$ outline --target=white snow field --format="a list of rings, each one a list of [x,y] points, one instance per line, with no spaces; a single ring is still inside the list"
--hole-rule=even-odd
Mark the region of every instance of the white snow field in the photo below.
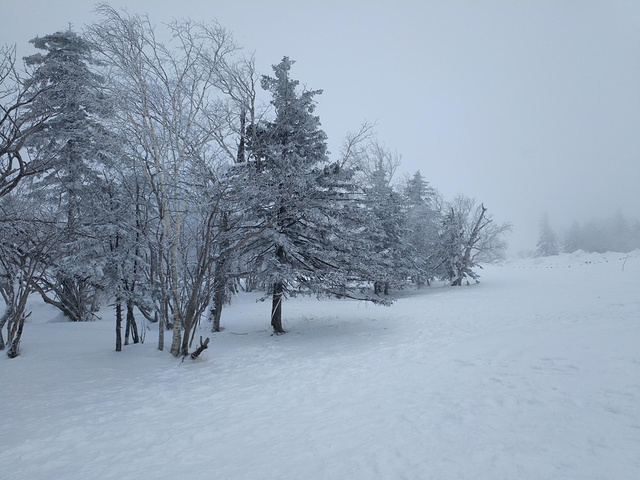
[[[271,336],[268,327],[269,303],[255,303],[256,295],[239,295],[223,313],[224,332],[209,335],[206,321],[200,333],[211,336],[210,346],[197,361],[177,359],[156,349],[157,330],[147,324],[146,343],[115,352],[113,312],[106,308],[102,321],[80,324],[62,323],[56,312],[33,301],[34,312],[24,331],[21,356],[13,360],[0,357],[0,479],[32,479],[159,479],[636,479],[640,478],[640,250],[629,254],[573,254],[534,260],[519,260],[483,269],[481,283],[458,288],[440,286],[400,292],[392,308],[338,300],[293,299],[284,304],[286,336]]]

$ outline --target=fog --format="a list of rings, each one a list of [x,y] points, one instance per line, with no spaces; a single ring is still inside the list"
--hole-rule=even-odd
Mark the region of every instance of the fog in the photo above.
[[[461,192],[484,203],[498,221],[512,221],[511,252],[535,247],[539,217],[545,212],[559,233],[573,222],[611,215],[619,209],[629,218],[640,219],[640,2],[634,1],[410,1],[326,1],[309,4],[296,1],[175,2],[142,0],[109,2],[116,8],[126,4],[129,13],[148,13],[155,24],[186,16],[200,20],[218,19],[249,52],[254,52],[259,72],[271,74],[270,66],[286,55],[298,61],[291,74],[309,88],[324,90],[316,110],[328,135],[330,150],[337,155],[344,136],[365,121],[375,122],[379,140],[404,158],[398,176],[418,170],[448,199]],[[5,4],[0,22],[0,44],[18,44],[20,55],[32,54],[28,39],[72,27],[78,31],[96,18],[91,2],[77,0],[43,1],[24,0]]]

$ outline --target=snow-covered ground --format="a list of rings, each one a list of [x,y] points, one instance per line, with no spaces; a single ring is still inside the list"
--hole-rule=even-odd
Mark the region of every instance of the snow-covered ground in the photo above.
[[[210,347],[197,361],[181,361],[156,350],[157,330],[147,325],[146,342],[114,353],[114,320],[108,309],[102,321],[82,324],[61,323],[57,313],[34,302],[32,319],[25,327],[20,358],[0,357],[0,479],[186,479],[640,479],[640,254],[574,254],[534,260],[519,260],[485,268],[480,284],[459,288],[436,286],[419,291],[404,291],[392,307],[380,307],[348,301],[289,300],[283,305],[287,335],[273,338],[268,329],[268,303],[255,303],[255,296],[239,295],[223,313],[224,332],[212,335]]]

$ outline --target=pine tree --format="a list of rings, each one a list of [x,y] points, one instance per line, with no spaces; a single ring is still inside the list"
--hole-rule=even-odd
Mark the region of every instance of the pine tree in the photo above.
[[[363,189],[363,206],[367,216],[362,235],[367,244],[370,266],[368,274],[374,285],[374,293],[388,295],[390,287],[401,288],[405,283],[410,271],[410,254],[408,246],[403,240],[406,230],[406,211],[402,195],[395,190],[392,184],[393,175],[400,162],[400,157],[375,141],[369,144],[367,149],[362,152],[359,166],[364,174],[360,182]]]
[[[407,200],[408,206],[429,205],[432,198],[435,194],[434,190],[429,185],[418,169],[413,176],[407,179],[404,188],[404,194]]]
[[[544,213],[540,220],[539,227],[539,238],[537,244],[536,256],[540,257],[557,255],[559,252],[557,237],[549,223],[548,215]]]
[[[640,221],[636,220],[637,221],[633,222],[629,229],[629,247],[630,251],[634,249],[640,249]]]
[[[580,249],[582,244],[582,231],[581,227],[579,223],[574,221],[569,229],[566,233],[564,238],[563,247],[563,251],[566,253],[572,253]]]
[[[90,305],[99,280],[102,247],[100,239],[96,237],[96,211],[100,209],[104,167],[110,160],[110,147],[114,145],[103,120],[110,114],[110,104],[103,94],[104,78],[91,70],[92,58],[89,43],[73,31],[69,30],[30,40],[36,48],[45,51],[25,58],[25,63],[35,69],[30,81],[33,88],[44,90],[30,106],[30,114],[35,115],[53,108],[58,114],[46,122],[43,128],[30,137],[27,145],[33,156],[51,167],[46,173],[34,179],[31,185],[33,195],[58,209],[58,227],[61,231],[60,249],[50,257],[50,276],[43,278],[37,288],[45,301],[61,309],[71,321],[86,321],[92,316]]]
[[[424,178],[418,170],[413,176],[407,179],[403,190],[406,206],[406,228],[402,241],[405,243],[410,256],[410,268],[412,281],[419,287],[425,283],[429,284],[435,273],[436,265],[433,264],[434,253],[438,242],[438,231],[442,221],[441,214],[436,205],[437,194]]]
[[[610,219],[607,226],[607,250],[618,252],[627,252],[631,250],[631,243],[630,226],[619,208]]]
[[[282,301],[287,294],[312,293],[319,296],[333,294],[349,296],[348,276],[362,267],[356,263],[362,260],[361,250],[356,247],[356,229],[362,225],[358,205],[354,200],[354,186],[351,181],[351,172],[329,162],[327,156],[326,135],[320,126],[320,119],[313,114],[315,107],[314,97],[322,91],[297,91],[299,82],[290,78],[289,74],[293,61],[285,56],[280,64],[273,66],[275,77],[263,77],[262,86],[272,94],[272,105],[275,111],[275,119],[258,125],[256,141],[249,141],[247,147],[253,162],[245,167],[251,174],[250,189],[258,191],[262,207],[256,213],[255,224],[262,223],[269,226],[248,247],[251,257],[250,264],[257,267],[256,275],[267,285],[272,300],[271,324],[275,334],[285,333],[282,323]]]

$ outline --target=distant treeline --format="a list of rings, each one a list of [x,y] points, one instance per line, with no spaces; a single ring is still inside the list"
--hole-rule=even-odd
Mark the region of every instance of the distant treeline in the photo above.
[[[601,253],[609,251],[618,252],[628,252],[640,248],[640,220],[627,220],[619,210],[612,217],[591,220],[584,223],[574,222],[564,235],[562,246],[564,252],[569,253],[579,250]]]

